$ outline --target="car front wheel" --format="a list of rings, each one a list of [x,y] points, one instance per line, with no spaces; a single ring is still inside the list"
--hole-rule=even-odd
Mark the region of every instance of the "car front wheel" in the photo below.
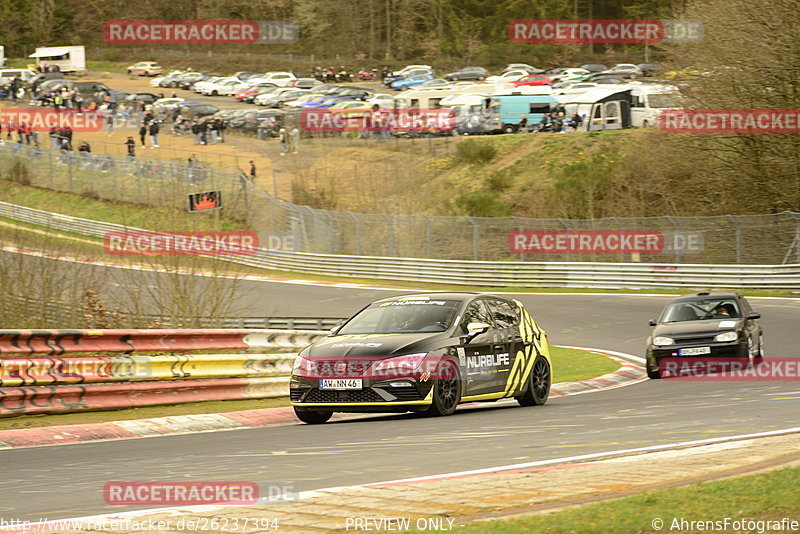
[[[437,379],[434,383],[432,404],[427,411],[428,414],[434,416],[445,416],[452,415],[460,401],[461,397],[460,383],[458,370],[455,364],[449,360],[444,360],[438,366],[435,375]]]
[[[523,394],[517,399],[520,405],[525,406],[533,406],[545,404],[549,396],[551,381],[551,369],[548,360],[542,356],[538,355],[527,381],[527,388]]]
[[[333,412],[329,411],[306,411],[295,407],[294,410],[298,419],[303,422],[309,424],[322,424],[328,421],[332,416]]]

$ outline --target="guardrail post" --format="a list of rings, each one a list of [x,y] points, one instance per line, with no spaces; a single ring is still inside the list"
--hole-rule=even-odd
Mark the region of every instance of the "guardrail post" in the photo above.
[[[735,227],[736,258],[736,263],[741,265],[742,261],[741,238],[741,226],[739,221],[736,217],[732,215],[728,215],[729,218],[733,223]]]
[[[514,216],[512,219],[516,225],[517,226],[517,230],[520,232],[524,231],[524,227],[519,220],[519,218]],[[520,262],[524,262],[524,255],[521,251],[519,254],[519,260]]]

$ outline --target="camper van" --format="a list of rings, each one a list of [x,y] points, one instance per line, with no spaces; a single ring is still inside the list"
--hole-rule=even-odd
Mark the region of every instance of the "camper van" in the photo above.
[[[542,116],[560,103],[550,92],[546,92],[538,94],[515,93],[511,94],[491,95],[484,98],[482,109],[487,133],[515,133],[524,114],[526,116],[528,125],[541,121]]]
[[[85,61],[85,46],[64,46],[60,47],[37,47],[35,53],[28,56],[36,59],[37,66],[43,71],[48,67],[55,66],[62,72],[82,72],[86,70]]]
[[[567,120],[577,111],[583,120],[580,130],[587,131],[622,129],[631,127],[631,86],[616,85],[596,88],[579,94],[561,95],[559,97],[565,108],[565,115]]]
[[[448,85],[429,87],[424,87],[403,91],[395,97],[395,107],[399,109],[413,108],[422,109],[437,109],[444,106],[442,101],[455,95],[482,94],[491,94],[496,91],[496,87],[490,84],[470,84],[468,85]]]
[[[656,126],[660,115],[665,109],[673,109],[681,107],[681,96],[677,87],[665,84],[657,85],[641,85],[632,89],[631,94],[631,121],[633,127],[643,127]]]

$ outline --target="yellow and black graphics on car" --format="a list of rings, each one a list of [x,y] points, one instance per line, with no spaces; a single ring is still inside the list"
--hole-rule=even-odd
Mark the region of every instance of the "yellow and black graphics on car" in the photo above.
[[[520,334],[523,344],[518,350],[506,382],[504,397],[511,396],[522,390],[532,370],[537,357],[540,356],[546,358],[550,364],[548,343],[543,330],[539,328],[533,319],[520,302],[515,300],[520,316]]]

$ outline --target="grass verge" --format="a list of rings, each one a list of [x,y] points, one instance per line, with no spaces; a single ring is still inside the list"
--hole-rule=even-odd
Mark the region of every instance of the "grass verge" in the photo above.
[[[789,528],[766,528],[766,521],[779,521],[783,518],[798,520],[800,516],[800,468],[786,468],[767,473],[725,480],[700,483],[686,487],[644,492],[636,495],[558,512],[509,520],[475,523],[455,530],[463,534],[516,534],[520,533],[579,534],[601,533],[606,534],[648,532],[701,532],[710,530],[736,532],[764,532],[775,531],[790,532]],[[710,528],[708,524],[692,525],[681,523],[681,519],[688,521],[721,521],[716,528]],[[731,521],[751,521],[754,523],[721,528],[726,517]],[[654,528],[660,519],[661,529]]]
[[[48,415],[37,415],[0,419],[0,430],[28,428],[62,425],[97,423],[115,421],[141,419],[181,415],[189,415],[247,410],[289,406],[288,396],[270,399],[256,399],[202,402],[134,408],[120,410]],[[619,367],[614,361],[594,353],[551,346],[551,355],[556,373],[554,377],[556,382],[584,380],[610,372]]]

